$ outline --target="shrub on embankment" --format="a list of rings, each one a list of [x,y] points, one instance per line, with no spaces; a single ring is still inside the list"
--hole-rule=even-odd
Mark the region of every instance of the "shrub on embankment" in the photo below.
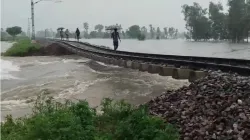
[[[46,140],[50,139],[65,140],[73,139],[74,140],[125,140],[129,139],[134,140],[140,139],[147,140],[176,140],[180,138],[177,130],[159,118],[150,116],[146,106],[135,107],[122,101],[118,102],[114,102],[109,99],[104,99],[101,105],[103,113],[98,115],[97,111],[89,107],[88,103],[85,101],[80,101],[77,103],[67,102],[63,104],[61,103],[55,102],[50,99],[43,102],[37,100],[36,102],[31,116],[17,119],[13,119],[11,116],[7,116],[5,122],[1,124],[1,136],[3,140],[31,140],[35,139]]]
[[[10,48],[4,53],[2,53],[2,56],[16,56],[20,57],[29,56],[55,56],[66,55],[70,55],[75,54],[55,43],[49,43],[45,41],[45,42],[38,41],[37,43],[31,43],[31,40],[27,39],[20,39],[22,40],[18,40],[17,43],[13,44],[14,45]]]
[[[39,52],[40,48],[41,48],[39,44],[33,43],[30,42],[32,41],[28,39],[25,39],[17,41],[17,43],[14,43],[11,48],[9,48],[4,54],[3,52],[3,56],[27,56],[36,52]]]

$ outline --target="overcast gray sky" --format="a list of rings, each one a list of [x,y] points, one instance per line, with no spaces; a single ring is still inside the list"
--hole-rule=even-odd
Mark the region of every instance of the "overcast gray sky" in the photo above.
[[[76,27],[78,27],[82,30],[83,26],[83,22],[89,22],[91,31],[95,25],[100,23],[104,25],[109,25],[119,23],[125,28],[135,24],[148,27],[149,24],[153,24],[153,26],[162,28],[172,26],[179,29],[183,31],[185,28],[185,23],[181,11],[181,6],[184,4],[191,4],[194,2],[198,2],[204,7],[208,7],[209,2],[212,1],[216,2],[220,1],[224,6],[227,4],[227,0],[64,0],[60,3],[56,3],[45,1],[35,5],[35,19],[36,31],[47,28],[52,28],[54,31],[57,27],[62,26],[71,30],[75,30]],[[1,23],[3,28],[16,25],[22,27],[24,31],[27,31],[27,26],[28,19],[31,15],[30,4],[30,0],[1,0]]]

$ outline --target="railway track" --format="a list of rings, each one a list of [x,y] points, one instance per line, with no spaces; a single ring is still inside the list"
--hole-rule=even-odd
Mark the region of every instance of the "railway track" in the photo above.
[[[164,66],[164,65],[171,66],[177,68],[186,68],[194,70],[202,70],[206,69],[211,70],[220,70],[224,72],[230,72],[237,73],[241,75],[248,76],[250,75],[250,60],[234,59],[221,58],[201,57],[187,56],[165,55],[153,54],[139,53],[120,51],[115,51],[105,47],[93,45],[87,43],[71,41],[57,41],[57,43],[58,43],[69,49],[75,49],[72,51],[74,51],[81,54],[81,52],[88,53],[108,58],[113,58],[119,60],[131,60],[136,61],[142,63],[147,63],[159,65]]]
[[[242,66],[246,66],[250,67],[250,60],[240,59],[223,58],[207,57],[188,56],[170,55],[153,54],[143,53],[130,52],[122,51],[115,51],[104,46],[93,45],[88,43],[80,42],[70,41],[66,41],[68,42],[75,43],[79,43],[83,45],[85,45],[92,48],[104,51],[109,52],[120,54],[125,54],[137,56],[146,57],[160,58],[165,59],[171,59],[182,60],[186,60],[202,62],[213,63],[222,64],[226,64]]]

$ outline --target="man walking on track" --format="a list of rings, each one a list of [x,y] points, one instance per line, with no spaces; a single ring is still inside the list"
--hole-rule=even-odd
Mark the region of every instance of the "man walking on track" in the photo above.
[[[115,28],[113,34],[112,32],[111,36],[113,40],[114,50],[116,51],[119,45],[118,40],[119,39],[121,43],[121,41],[118,31],[117,33],[117,28]]]
[[[79,43],[80,36],[80,32],[78,28],[77,27],[75,34],[76,34],[76,38]]]

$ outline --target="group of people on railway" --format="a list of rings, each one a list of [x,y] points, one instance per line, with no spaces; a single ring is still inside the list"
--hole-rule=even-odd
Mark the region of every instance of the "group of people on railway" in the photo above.
[[[64,40],[64,33],[66,37],[66,40],[69,40],[69,35],[70,33],[68,29],[67,28],[65,32],[62,30],[60,30],[60,36],[61,40]],[[77,28],[75,33],[75,37],[77,40],[78,42],[80,38],[80,32],[78,28]]]
[[[119,39],[121,43],[120,35],[119,37],[119,32],[117,30],[119,29],[115,28],[114,27],[114,31],[111,33],[111,37],[113,40],[113,44],[115,52],[118,48],[119,44]],[[68,29],[66,29],[65,33],[62,29],[60,32],[60,36],[62,41],[64,38],[64,33],[66,37],[66,40],[69,40],[69,34],[70,34]],[[80,32],[78,28],[77,28],[75,32],[75,37],[79,43],[80,36]]]

